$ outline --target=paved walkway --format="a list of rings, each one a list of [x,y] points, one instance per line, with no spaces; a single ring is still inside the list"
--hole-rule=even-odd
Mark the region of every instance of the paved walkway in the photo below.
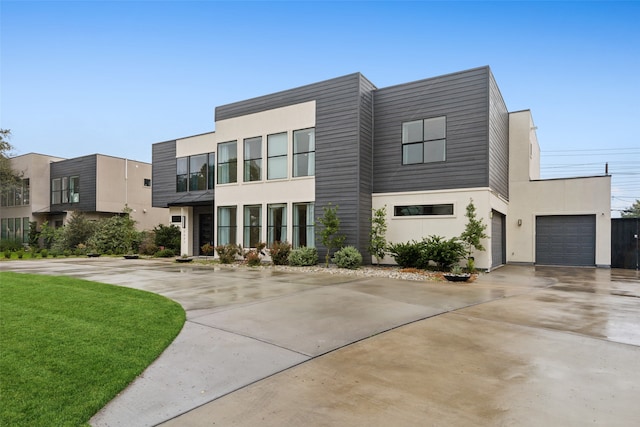
[[[640,283],[637,271],[547,268],[506,266],[482,277],[473,284],[430,283],[324,274],[302,274],[262,270],[201,267],[156,261],[101,258],[96,259],[0,262],[0,270],[66,275],[153,291],[180,302],[187,312],[187,321],[180,335],[146,371],[90,421],[93,426],[185,426],[240,425],[244,426],[323,425],[505,425],[622,426],[635,425],[640,417]]]

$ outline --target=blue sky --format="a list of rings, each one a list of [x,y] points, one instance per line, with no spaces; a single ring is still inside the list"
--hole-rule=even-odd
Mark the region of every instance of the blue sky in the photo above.
[[[151,162],[151,144],[214,130],[214,107],[359,71],[380,88],[489,64],[510,112],[530,108],[536,123],[542,154],[542,177],[603,174],[606,161],[613,176],[612,210],[624,208],[640,197],[640,139],[636,128],[640,122],[640,2],[593,1],[551,2],[416,1],[412,2],[293,2],[145,1],[0,1],[0,128],[12,129],[15,154],[36,152],[69,158],[98,153]]]

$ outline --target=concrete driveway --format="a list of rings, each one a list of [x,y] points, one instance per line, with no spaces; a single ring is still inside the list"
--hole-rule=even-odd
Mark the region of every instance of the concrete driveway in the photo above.
[[[264,270],[201,267],[160,261],[100,259],[0,262],[0,270],[66,275],[153,291],[180,302],[187,311],[187,322],[177,339],[146,371],[90,421],[95,426],[207,426],[211,425],[274,426],[293,425],[334,426],[497,425],[636,426],[640,417],[640,279],[637,272],[628,270],[576,269],[507,266],[488,274],[471,284],[432,283],[312,273],[293,273]]]

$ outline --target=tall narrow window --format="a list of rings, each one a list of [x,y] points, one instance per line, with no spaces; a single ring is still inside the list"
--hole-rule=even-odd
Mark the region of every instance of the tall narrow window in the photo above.
[[[62,198],[62,203],[69,203],[69,182],[68,177],[63,177],[62,180],[62,186],[61,190]]]
[[[255,248],[261,240],[261,228],[262,214],[261,205],[244,206],[244,238],[243,245],[248,248],[251,247]]]
[[[188,176],[188,157],[184,157],[176,159],[176,192],[187,192]]]
[[[310,176],[315,175],[315,128],[310,128],[308,129],[294,131],[293,138],[293,177]]]
[[[206,190],[207,176],[207,165],[208,163],[207,154],[202,154],[198,155],[190,156],[189,161],[189,191],[197,191]]]
[[[237,144],[236,140],[231,142],[223,143],[218,145],[218,184],[234,183],[237,182]]]
[[[0,219],[0,239],[4,240],[9,238],[8,237],[8,218],[4,218]]]
[[[262,137],[254,137],[256,138],[244,139],[244,182],[259,181],[262,179]]]
[[[446,116],[426,119],[402,123],[402,164],[412,164],[439,162],[446,160]]]
[[[23,230],[22,241],[24,243],[28,243],[29,241],[29,234],[30,228],[29,217],[23,217],[22,222],[23,223],[22,230]]]
[[[209,189],[213,189],[215,185],[214,183],[215,179],[215,153],[209,153],[208,156],[208,184],[207,188]]]
[[[287,204],[270,204],[267,208],[267,242],[269,246],[276,242],[283,242],[287,240]]]
[[[237,225],[236,210],[236,206],[218,207],[218,224],[217,237],[218,245],[236,244],[236,231]]]
[[[31,179],[27,178],[23,180],[23,201],[24,205],[26,205],[30,204],[30,180]]]
[[[14,195],[15,206],[21,206],[23,203],[23,188],[21,183],[20,183],[15,186]]]
[[[299,204],[293,204],[293,247],[298,248],[304,246],[311,247],[315,247],[314,230],[314,203],[301,203]]]
[[[288,143],[287,132],[267,136],[267,140],[268,144],[267,151],[268,158],[267,163],[267,180],[287,178],[287,165]]]
[[[61,196],[62,183],[60,178],[54,178],[53,180],[52,178],[51,189],[51,204],[60,204],[62,199]]]
[[[79,180],[79,176],[71,176],[70,179],[69,185],[70,201],[72,203],[79,203],[79,198],[80,198],[79,194],[80,188]]]

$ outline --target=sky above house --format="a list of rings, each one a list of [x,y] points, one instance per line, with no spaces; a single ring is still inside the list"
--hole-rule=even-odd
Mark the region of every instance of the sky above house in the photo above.
[[[640,2],[604,1],[537,2],[517,1],[415,1],[411,2],[357,1],[318,2],[308,1],[255,2],[191,1],[58,1],[0,0],[0,128],[11,129],[15,156],[33,152],[68,158],[97,153],[151,162],[151,144],[215,130],[214,107],[359,71],[380,88],[486,65],[490,66],[509,111],[531,109],[542,150],[542,178],[603,175],[606,162],[612,178],[612,216],[640,197],[640,139],[636,128],[640,120]]]

